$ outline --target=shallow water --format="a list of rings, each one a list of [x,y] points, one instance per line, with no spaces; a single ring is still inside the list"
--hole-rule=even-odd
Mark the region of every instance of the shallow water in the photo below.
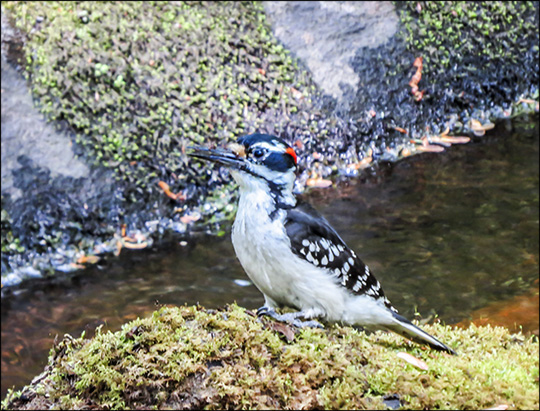
[[[404,316],[412,317],[416,309],[425,319],[436,312],[443,321],[453,324],[468,318],[483,307],[497,305],[503,310],[515,298],[532,293],[538,299],[539,194],[538,117],[533,120],[504,123],[477,142],[462,146],[453,146],[442,154],[425,154],[407,159],[393,166],[357,180],[339,183],[338,188],[312,190],[309,194],[310,200],[329,220],[349,245],[363,258],[381,282],[388,297]],[[2,298],[2,398],[11,386],[22,387],[43,369],[55,335],[71,334],[77,336],[85,329],[90,336],[97,325],[115,331],[126,321],[149,314],[161,304],[200,304],[212,308],[234,301],[247,308],[258,308],[264,300],[253,285],[246,285],[247,278],[236,260],[228,234],[222,238],[200,237],[183,246],[176,243],[164,245],[158,250],[124,250],[119,258],[72,276],[36,282],[14,289]],[[512,324],[512,318],[527,331],[538,331],[538,321],[524,321],[533,313],[515,314],[507,320]]]

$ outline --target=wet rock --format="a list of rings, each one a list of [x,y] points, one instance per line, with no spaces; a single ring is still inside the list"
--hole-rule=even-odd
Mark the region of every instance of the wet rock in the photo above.
[[[330,95],[341,103],[345,103],[344,94],[358,92],[359,78],[351,64],[351,60],[359,49],[364,47],[373,48],[385,43],[396,33],[398,26],[398,17],[391,2],[319,1],[265,1],[264,6],[275,35],[281,41],[304,63],[311,72],[314,80],[324,93]]]
[[[2,118],[1,127],[2,142],[1,161],[2,195],[9,194],[14,201],[24,195],[20,188],[15,185],[13,177],[14,172],[24,173],[28,171],[25,164],[20,162],[20,156],[24,156],[34,162],[36,166],[50,174],[50,178],[62,176],[75,178],[88,177],[90,172],[88,166],[75,156],[70,134],[57,130],[53,123],[46,122],[43,116],[34,105],[31,96],[21,73],[16,71],[5,59],[2,53],[1,83],[2,87],[1,102],[1,114]]]

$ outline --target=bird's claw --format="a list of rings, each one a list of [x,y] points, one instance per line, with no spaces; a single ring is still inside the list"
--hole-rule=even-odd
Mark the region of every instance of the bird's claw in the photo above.
[[[322,324],[315,320],[309,320],[303,321],[298,318],[303,317],[304,313],[301,311],[292,313],[278,314],[271,308],[264,306],[257,310],[257,317],[268,316],[276,320],[276,321],[288,323],[298,328],[312,327],[313,328],[325,328]]]

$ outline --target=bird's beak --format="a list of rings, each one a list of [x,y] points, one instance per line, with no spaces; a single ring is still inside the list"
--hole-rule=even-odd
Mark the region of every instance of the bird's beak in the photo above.
[[[235,143],[228,144],[228,150],[220,149],[211,149],[200,146],[193,146],[189,147],[192,151],[187,155],[194,157],[215,162],[226,166],[230,168],[244,170],[247,166],[245,150],[243,145]]]

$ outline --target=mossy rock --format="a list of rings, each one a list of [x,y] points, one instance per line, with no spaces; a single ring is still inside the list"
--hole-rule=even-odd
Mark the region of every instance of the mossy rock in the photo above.
[[[67,123],[77,134],[77,140],[91,161],[114,170],[118,179],[138,187],[126,196],[134,202],[156,189],[154,182],[164,169],[184,175],[181,184],[192,173],[199,174],[196,166],[190,174],[185,168],[191,168],[183,152],[189,144],[207,142],[227,142],[261,124],[261,114],[276,109],[295,112],[303,102],[292,97],[294,91],[305,88],[307,83],[306,73],[298,69],[291,56],[272,36],[260,3],[254,2],[61,2],[28,3],[15,1],[2,3],[13,17],[16,26],[27,36],[25,68],[32,86],[32,91],[42,111],[49,120]]]
[[[457,350],[459,355],[453,356],[416,345],[394,334],[378,332],[367,335],[350,327],[330,326],[325,329],[303,329],[299,331],[267,319],[260,320],[253,313],[233,304],[221,310],[205,310],[201,306],[163,307],[148,318],[132,321],[117,332],[102,332],[99,328],[92,339],[65,337],[52,347],[48,366],[30,385],[17,392],[10,391],[2,403],[2,408],[17,409],[145,408],[202,409],[384,409],[393,402],[410,409],[478,409],[504,405],[519,409],[538,409],[538,338],[512,334],[502,327],[471,327],[463,329],[440,325],[422,325],[425,329]],[[427,369],[422,370],[404,361],[397,354],[408,353],[425,362]]]

